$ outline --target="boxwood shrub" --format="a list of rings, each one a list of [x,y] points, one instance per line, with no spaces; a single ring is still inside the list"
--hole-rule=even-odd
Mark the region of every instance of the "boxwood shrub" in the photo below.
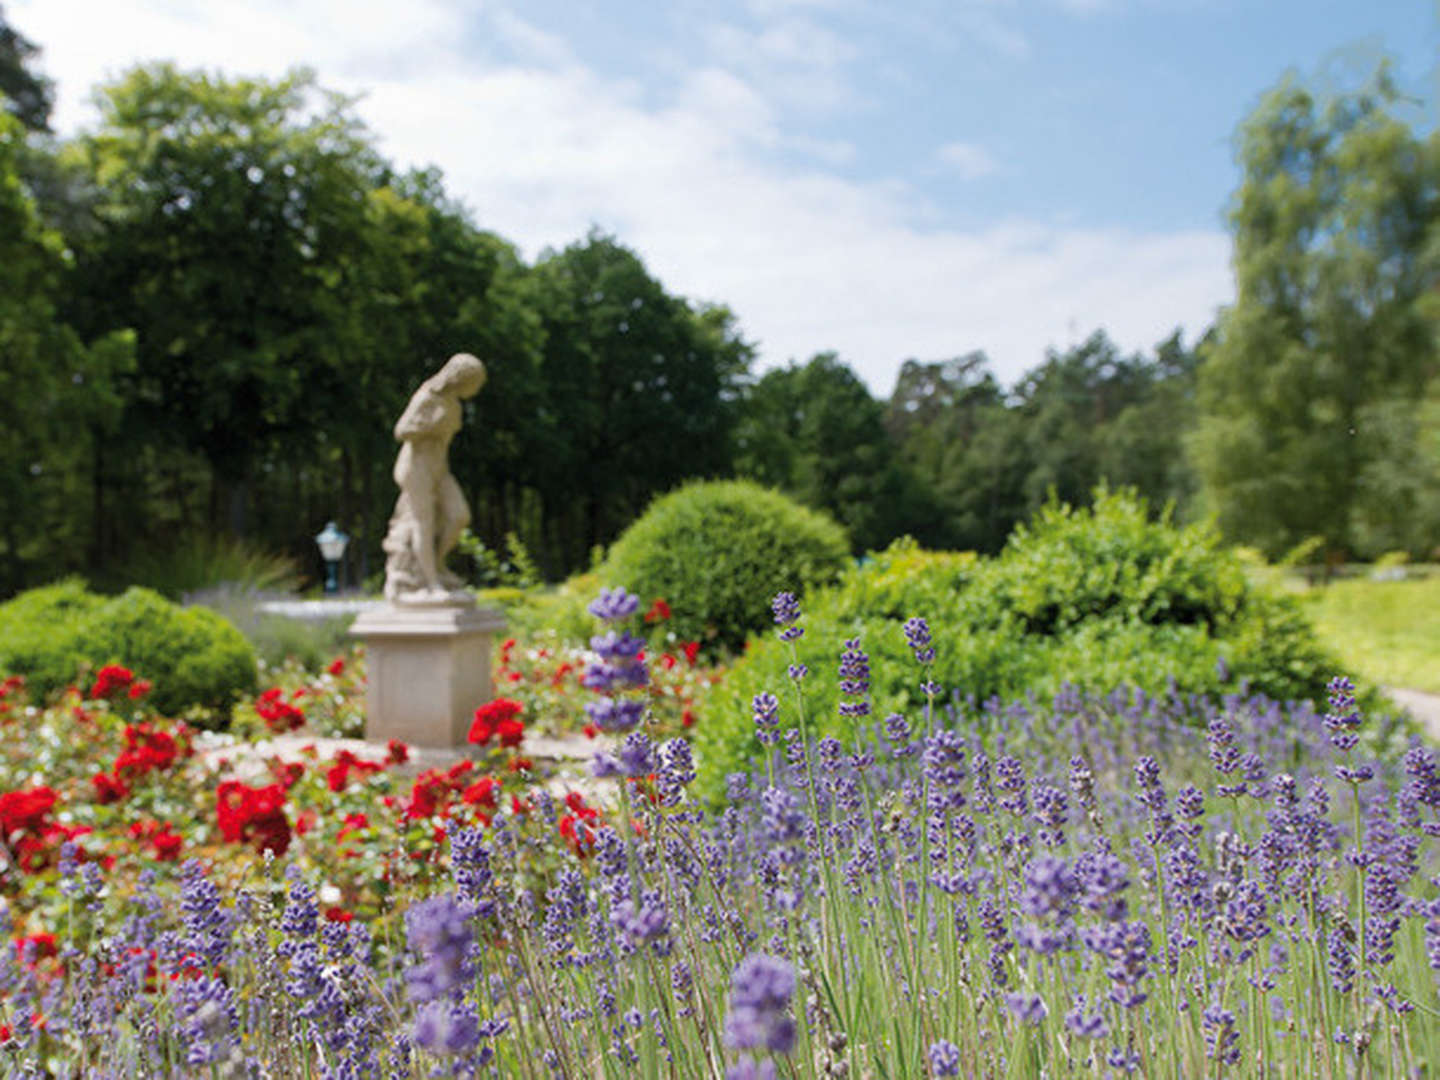
[[[1323,703],[1325,683],[1342,669],[1324,650],[1293,599],[1251,585],[1240,562],[1209,525],[1177,526],[1166,514],[1152,519],[1138,495],[1099,491],[1092,509],[1077,509],[1051,502],[992,559],[925,551],[902,541],[808,598],[801,623],[807,631],[794,651],[813,674],[803,684],[807,724],[811,733],[852,734],[838,715],[835,669],[846,639],[859,638],[872,663],[872,723],[895,711],[915,718],[925,699],[919,687],[927,676],[912,656],[902,630],[907,618],[923,615],[932,631],[937,658],[928,676],[944,688],[943,703],[973,714],[991,697],[1045,699],[1066,685],[1106,692],[1122,686],[1216,697],[1243,687],[1283,700],[1306,698]],[[714,694],[694,737],[705,791],[718,793],[728,772],[745,770],[759,755],[749,703],[761,690],[776,693],[782,700],[782,726],[796,726],[800,704],[787,676],[792,650],[767,632],[755,638]]]
[[[850,562],[846,534],[832,519],[779,493],[747,481],[693,482],[656,500],[616,541],[599,576],[608,585],[623,585],[648,604],[663,597],[672,609],[670,628],[680,639],[698,640],[720,650],[739,650],[748,635],[770,623],[769,598],[783,589],[801,594],[814,587],[835,581]]]
[[[215,710],[222,719],[238,695],[256,688],[256,655],[244,635],[219,614],[203,607],[182,608],[151,590],[137,587],[111,599],[88,592],[80,581],[71,580],[25,593],[0,606],[0,670],[25,675],[33,693],[42,697],[54,693],[108,663],[121,663],[154,682],[153,703],[163,713],[177,715],[195,706]]]

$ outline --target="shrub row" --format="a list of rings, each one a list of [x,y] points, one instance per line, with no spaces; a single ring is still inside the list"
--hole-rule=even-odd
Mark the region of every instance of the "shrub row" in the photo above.
[[[944,688],[940,701],[975,715],[991,697],[1050,696],[1066,685],[1106,692],[1118,686],[1216,697],[1242,687],[1281,700],[1322,700],[1327,680],[1339,670],[1292,599],[1251,585],[1240,562],[1209,526],[1179,527],[1166,516],[1150,519],[1144,502],[1131,494],[1100,491],[1091,510],[1051,503],[993,559],[922,551],[903,541],[846,574],[838,586],[810,594],[802,621],[807,633],[792,649],[770,632],[756,637],[718,689],[695,736],[705,788],[718,793],[726,775],[759,758],[750,702],[765,690],[795,700],[786,671],[797,660],[813,672],[830,672],[848,639],[859,639],[878,674],[870,688],[874,712],[863,724],[923,705],[922,683],[928,677]],[[840,718],[835,680],[811,678],[801,683],[810,733],[854,737],[853,722]],[[903,631],[904,622],[917,615],[929,621],[937,656],[928,673],[915,662]]]

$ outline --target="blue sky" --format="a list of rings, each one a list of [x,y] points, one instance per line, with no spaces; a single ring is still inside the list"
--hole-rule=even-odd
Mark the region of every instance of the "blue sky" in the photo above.
[[[516,242],[527,257],[572,241],[597,224],[633,247],[673,292],[731,306],[765,366],[833,348],[884,396],[904,358],[936,359],[982,348],[1005,381],[1101,326],[1128,348],[1147,348],[1178,325],[1196,335],[1231,294],[1224,204],[1238,182],[1231,137],[1244,114],[1290,69],[1321,85],[1352,86],[1388,54],[1419,127],[1434,125],[1440,21],[1434,3],[1249,0],[738,0],[734,3],[531,0],[527,3],[339,0],[8,0],[10,21],[44,48],[43,66],[61,85],[60,126],[72,131],[94,121],[84,100],[92,83],[147,58],[245,74],[278,74],[296,63],[315,66],[324,85],[364,95],[359,107],[389,156],[404,164],[438,164],[481,224]]]

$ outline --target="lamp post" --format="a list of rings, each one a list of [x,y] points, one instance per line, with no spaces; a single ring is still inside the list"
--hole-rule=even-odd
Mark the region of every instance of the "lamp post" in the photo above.
[[[338,528],[335,522],[330,521],[320,533],[314,537],[326,565],[326,578],[324,590],[326,594],[334,594],[338,592],[338,570],[350,538]]]

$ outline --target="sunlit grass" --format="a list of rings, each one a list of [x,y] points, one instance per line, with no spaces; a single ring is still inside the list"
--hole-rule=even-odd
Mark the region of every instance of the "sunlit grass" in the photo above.
[[[1401,581],[1345,580],[1310,589],[1304,598],[1320,635],[1335,654],[1344,656],[1353,672],[1383,685],[1440,693],[1440,575]]]

